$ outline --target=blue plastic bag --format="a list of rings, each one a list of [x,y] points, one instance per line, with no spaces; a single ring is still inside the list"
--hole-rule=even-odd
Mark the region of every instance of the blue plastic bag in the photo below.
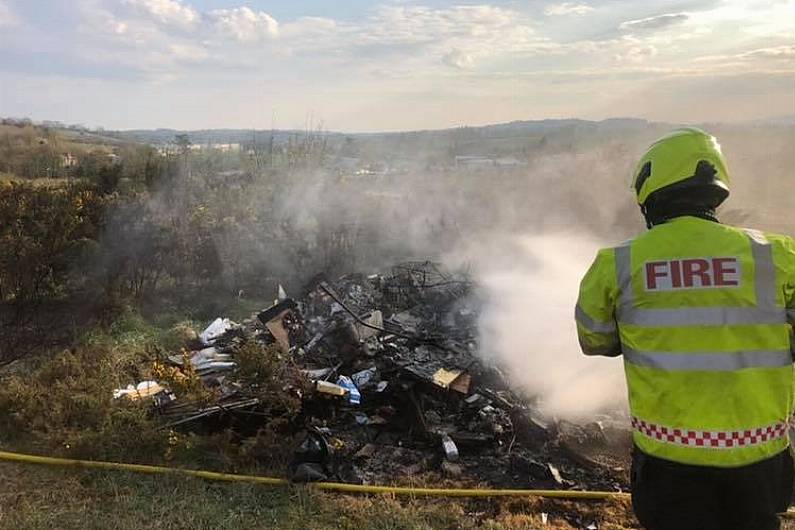
[[[347,398],[349,403],[355,405],[359,405],[361,402],[361,395],[357,387],[349,377],[340,374],[336,384],[348,390]]]

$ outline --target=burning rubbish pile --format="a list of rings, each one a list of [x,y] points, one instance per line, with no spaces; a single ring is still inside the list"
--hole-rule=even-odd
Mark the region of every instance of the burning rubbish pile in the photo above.
[[[334,480],[357,483],[376,483],[433,472],[448,477],[496,486],[618,490],[627,488],[623,458],[628,452],[628,435],[623,423],[606,416],[583,426],[543,417],[534,405],[512,392],[498,367],[486,365],[477,355],[478,304],[467,275],[447,272],[431,262],[411,262],[395,266],[389,274],[368,276],[354,274],[332,281],[317,276],[298,300],[289,298],[281,288],[275,304],[239,324],[219,317],[199,335],[194,349],[170,357],[159,373],[169,373],[168,381],[197,380],[211,399],[189,400],[172,393],[163,382],[147,382],[116,392],[133,399],[149,395],[166,428],[204,430],[229,426],[244,433],[253,433],[272,418],[272,403],[266,406],[262,387],[300,404],[291,412],[288,429],[307,432],[289,468],[294,481]],[[258,381],[256,376],[243,382],[237,376],[251,344],[273,353],[287,369],[268,381]]]

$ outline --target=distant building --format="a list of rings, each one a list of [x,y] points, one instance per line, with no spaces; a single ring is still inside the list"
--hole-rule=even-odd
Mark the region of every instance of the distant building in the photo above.
[[[227,143],[223,144],[219,143],[217,144],[212,144],[210,148],[218,150],[222,152],[239,152],[241,147],[239,143]]]
[[[195,151],[200,151],[215,150],[226,153],[237,152],[241,151],[241,147],[239,143],[217,143],[211,144],[191,144],[189,147],[190,150]]]

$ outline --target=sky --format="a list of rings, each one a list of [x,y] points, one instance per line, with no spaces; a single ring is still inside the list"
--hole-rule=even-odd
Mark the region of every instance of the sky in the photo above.
[[[117,128],[319,128],[353,132],[441,128],[531,119],[634,117],[682,123],[747,121],[795,115],[795,0],[670,0],[504,1],[220,0],[0,0],[0,115]]]

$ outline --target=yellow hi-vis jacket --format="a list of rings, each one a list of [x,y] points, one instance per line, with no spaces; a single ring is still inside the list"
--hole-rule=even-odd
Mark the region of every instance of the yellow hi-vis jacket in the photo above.
[[[788,447],[787,424],[793,411],[792,324],[795,320],[795,242],[788,237],[735,228],[694,217],[681,217],[655,227],[637,238],[614,248],[602,249],[582,281],[575,315],[580,343],[585,355],[623,356],[631,410],[634,442],[645,454],[685,464],[731,467],[747,465],[775,455]]]

